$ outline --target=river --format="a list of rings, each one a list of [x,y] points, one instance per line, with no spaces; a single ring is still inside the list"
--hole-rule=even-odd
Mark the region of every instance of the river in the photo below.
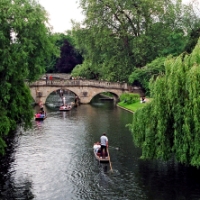
[[[186,167],[176,163],[172,160],[168,162],[150,161],[144,161],[140,159],[141,150],[134,145],[130,131],[124,126],[132,121],[132,114],[115,106],[112,101],[103,101],[96,98],[90,104],[82,105],[67,112],[61,112],[55,107],[45,107],[48,118],[42,122],[33,121],[33,128],[26,131],[20,128],[18,129],[9,151],[5,159],[1,162],[0,185],[0,199],[5,200],[27,200],[31,199],[38,200],[144,200],[200,200],[200,175],[199,170],[191,167]],[[106,132],[109,139],[111,163],[112,171],[109,164],[101,164],[94,158],[92,146],[94,142],[98,141],[103,132]]]

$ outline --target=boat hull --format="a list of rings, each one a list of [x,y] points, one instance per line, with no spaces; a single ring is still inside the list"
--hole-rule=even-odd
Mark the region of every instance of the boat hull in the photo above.
[[[40,118],[36,117],[35,116],[35,121],[42,121],[46,119],[46,117],[38,117]]]
[[[99,153],[96,153],[95,149],[93,149],[94,155],[96,159],[100,162],[104,163],[108,163],[109,162],[109,158],[107,157],[102,157],[99,155],[97,154]]]
[[[61,106],[59,109],[59,111],[69,111],[73,108],[70,106]]]
[[[34,117],[35,121],[42,121],[47,118],[46,113],[44,114],[36,113]]]
[[[72,109],[61,109],[60,107],[59,111],[70,111]]]

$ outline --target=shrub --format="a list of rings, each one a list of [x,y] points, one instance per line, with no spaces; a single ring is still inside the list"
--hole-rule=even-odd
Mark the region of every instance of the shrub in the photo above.
[[[120,101],[125,103],[128,104],[132,104],[138,102],[140,99],[140,95],[139,94],[129,93],[122,93],[124,94],[120,95]]]

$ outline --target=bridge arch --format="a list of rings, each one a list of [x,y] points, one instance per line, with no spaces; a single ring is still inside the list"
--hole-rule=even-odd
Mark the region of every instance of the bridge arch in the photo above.
[[[90,103],[94,97],[100,94],[105,93],[112,93],[114,95],[114,99],[116,102],[119,98],[119,96],[123,93],[119,92],[118,93],[111,91],[113,90],[103,89],[99,89],[97,92],[97,90],[92,92],[92,94],[89,93],[89,94],[85,92],[83,92],[80,94],[78,93],[77,95],[75,92],[75,96],[76,94],[79,98],[80,99],[84,100],[82,99],[87,98],[87,103]],[[72,92],[74,92],[73,90]],[[88,98],[87,96],[88,94]],[[82,101],[81,103],[83,103]]]
[[[50,92],[46,95],[42,95],[44,94],[41,95],[45,98],[40,98],[40,102],[41,100],[45,105],[46,103],[48,98],[52,93],[56,93],[58,96],[59,97],[61,98],[61,95],[60,90],[63,90],[63,94],[64,92],[66,94],[68,90],[71,94],[71,91],[74,95],[74,99],[75,101],[75,96],[78,96],[75,92],[70,90],[71,89],[65,88],[56,88],[56,90],[53,89],[48,91]]]

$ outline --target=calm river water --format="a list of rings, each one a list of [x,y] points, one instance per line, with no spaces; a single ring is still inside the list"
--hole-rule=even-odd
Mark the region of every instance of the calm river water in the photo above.
[[[82,105],[67,112],[61,112],[56,108],[50,108],[46,107],[48,118],[43,122],[39,122],[33,121],[33,129],[26,131],[19,129],[16,136],[13,141],[11,150],[1,164],[0,185],[0,199],[5,200],[27,200],[31,199],[38,200],[200,200],[200,171],[190,167],[185,167],[174,162],[143,161],[139,159],[142,151],[133,144],[131,133],[124,125],[132,122],[132,114],[117,107],[111,101],[104,101],[96,99],[90,105]],[[106,132],[109,139],[112,171],[109,164],[100,164],[95,160],[92,147],[94,142],[98,141],[103,132]]]

